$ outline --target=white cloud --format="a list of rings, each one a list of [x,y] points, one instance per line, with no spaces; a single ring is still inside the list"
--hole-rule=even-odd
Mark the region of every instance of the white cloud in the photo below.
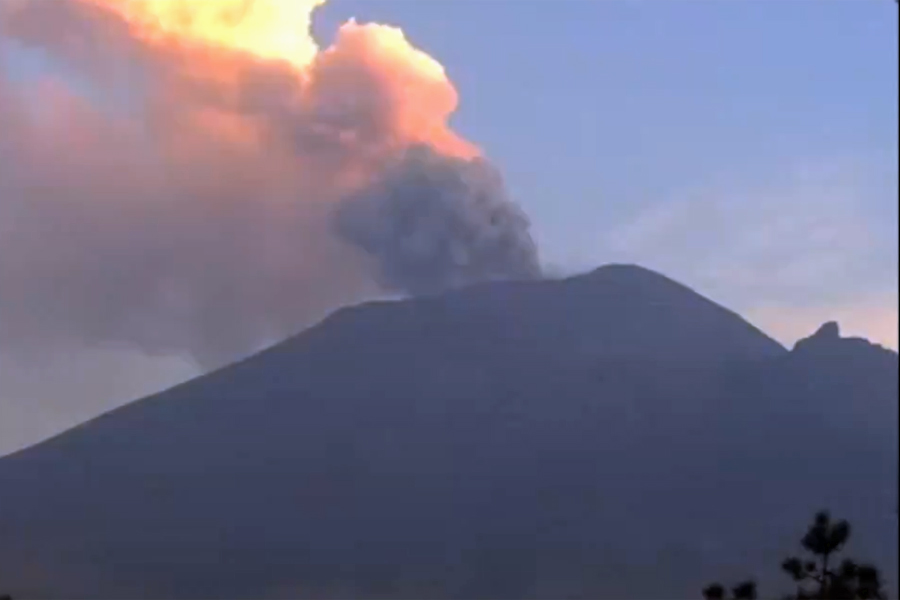
[[[659,202],[606,233],[600,243],[605,261],[634,262],[659,270],[752,319],[774,336],[790,344],[812,332],[824,321],[840,320],[847,330],[891,346],[897,346],[897,219],[883,217],[896,210],[896,181],[873,183],[860,163],[830,163],[814,169],[797,169],[768,178],[764,183],[720,182]]]

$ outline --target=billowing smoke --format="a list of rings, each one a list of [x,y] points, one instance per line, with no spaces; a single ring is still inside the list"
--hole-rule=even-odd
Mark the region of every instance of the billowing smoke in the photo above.
[[[486,280],[509,278],[523,279],[536,277],[540,273],[535,246],[529,233],[529,220],[506,196],[499,174],[486,162],[480,159],[467,160],[441,155],[424,146],[411,148],[402,158],[382,172],[376,181],[342,200],[338,207],[336,224],[339,232],[374,258],[378,267],[379,283],[388,288],[415,293],[427,293]]]
[[[330,47],[320,50],[308,34],[310,15],[322,0],[53,0],[18,0],[0,5],[0,37],[42,52],[56,61],[60,75],[23,83],[0,73],[0,352],[39,352],[74,345],[128,344],[148,353],[190,355],[204,366],[216,365],[301,329],[337,306],[385,291],[430,292],[488,279],[527,278],[540,274],[527,219],[506,196],[500,177],[473,146],[455,135],[446,123],[457,104],[456,92],[438,62],[411,46],[398,29],[375,24],[345,23]]]

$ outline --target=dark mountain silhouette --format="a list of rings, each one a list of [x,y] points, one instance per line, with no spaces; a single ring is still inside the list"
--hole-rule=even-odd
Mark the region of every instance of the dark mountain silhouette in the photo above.
[[[858,558],[895,566],[898,355],[860,340],[843,339],[831,324],[789,352],[735,314],[660,275],[634,266],[608,266],[579,277],[555,281],[490,284],[408,301],[374,303],[338,311],[318,326],[236,365],[111,412],[38,445],[0,460],[0,583],[16,597],[164,598],[313,597],[369,598],[694,597],[711,575],[735,581],[780,559],[795,546],[797,524],[824,505],[852,520]],[[896,589],[896,569],[885,573],[889,589]]]

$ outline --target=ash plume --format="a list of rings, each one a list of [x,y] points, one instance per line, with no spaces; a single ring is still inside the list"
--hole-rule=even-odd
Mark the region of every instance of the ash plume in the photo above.
[[[377,181],[339,203],[336,223],[338,232],[375,259],[379,283],[386,288],[418,294],[435,292],[472,283],[497,279],[526,279],[538,277],[540,272],[536,248],[530,235],[528,217],[507,198],[499,174],[483,159],[466,160],[441,155],[424,146],[411,148],[403,157],[383,171]]]
[[[333,308],[386,291],[418,294],[488,279],[538,276],[538,261],[526,218],[505,194],[501,179],[475,146],[456,135],[447,124],[458,103],[456,91],[439,63],[411,45],[399,29],[377,24],[344,23],[329,47],[320,49],[308,32],[311,14],[323,0],[216,0],[17,0],[0,6],[0,37],[49,56],[63,73],[25,82],[0,74],[0,352],[41,353],[57,347],[127,345],[152,354],[187,354],[207,369],[246,354],[315,322]]]

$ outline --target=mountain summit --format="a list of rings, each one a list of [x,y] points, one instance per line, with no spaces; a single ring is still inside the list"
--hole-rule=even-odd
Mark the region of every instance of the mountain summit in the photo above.
[[[338,311],[321,324],[241,363],[115,410],[38,445],[0,460],[0,582],[20,597],[158,598],[327,597],[389,598],[694,597],[707,579],[770,564],[792,549],[796,525],[823,506],[853,521],[858,551],[889,569],[896,564],[896,426],[897,355],[852,351],[846,361],[815,349],[832,343],[830,330],[789,352],[743,319],[662,275],[634,266],[613,265],[567,280],[492,283],[405,301],[372,303]]]

